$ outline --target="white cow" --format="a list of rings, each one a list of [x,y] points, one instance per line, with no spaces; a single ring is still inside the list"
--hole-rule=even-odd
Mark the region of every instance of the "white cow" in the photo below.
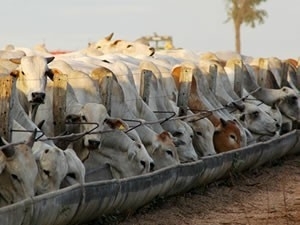
[[[116,40],[112,41],[113,34],[112,32],[112,34],[104,38],[99,40],[95,43],[93,43],[89,44],[88,48],[100,50],[99,51],[104,54],[111,53],[122,53],[126,55],[140,55],[138,54],[151,56],[155,53],[155,49],[144,43],[137,41]]]
[[[15,63],[19,66],[14,70],[10,72],[11,75],[17,77],[16,85],[18,90],[19,96],[19,100],[26,113],[30,115],[34,120],[35,113],[37,109],[40,104],[44,103],[45,95],[45,90],[47,83],[47,75],[52,74],[47,65],[47,63],[51,62],[54,58],[54,57],[49,58],[45,58],[41,56],[25,56],[20,59],[9,59]]]
[[[45,142],[43,141],[35,141],[32,147],[32,152],[34,156],[38,169],[38,173],[35,182],[35,193],[37,195],[53,191],[58,190],[66,179],[68,180],[72,180],[72,182],[67,182],[70,184],[78,183],[83,184],[85,175],[85,169],[82,163],[73,150],[70,148],[64,151],[56,146],[50,141]],[[12,137],[12,141],[15,142],[23,140],[27,138],[28,134],[19,131],[25,131],[25,128],[21,126],[17,121],[13,121],[13,130],[20,132],[13,132]],[[40,136],[42,134],[38,133],[36,136]],[[43,140],[48,137],[43,136]]]
[[[211,121],[202,115],[197,115],[192,112],[192,111],[188,110],[187,112],[187,116],[189,116],[194,115],[191,117],[187,117],[183,120],[187,122],[191,127],[192,128],[194,133],[193,138],[193,145],[199,157],[205,156],[212,155],[216,154],[215,147],[214,149],[213,137],[215,130],[215,128]]]
[[[67,122],[71,122],[74,120],[81,123],[79,132],[88,132],[92,131],[95,133],[89,133],[85,135],[76,142],[73,147],[76,152],[81,160],[85,160],[91,149],[97,149],[100,147],[100,143],[102,126],[103,122],[107,116],[107,112],[104,106],[99,104],[81,104],[78,102],[73,89],[69,84],[67,84],[66,95],[66,107],[64,112],[66,118],[55,118],[53,116],[53,106],[54,102],[53,100],[54,82],[49,81],[47,87],[47,93],[45,101],[45,104],[41,105],[36,115],[35,123],[39,123],[41,121],[45,121],[43,129],[46,135],[50,137],[55,136],[55,121],[59,119],[63,124],[67,118]],[[57,143],[59,147],[64,149],[67,145],[62,146]],[[61,130],[62,134],[66,130]],[[59,74],[54,75],[59,77]],[[69,118],[68,115],[72,115]],[[75,116],[73,119],[73,114]]]
[[[20,201],[26,198],[34,197],[35,193],[35,183],[38,172],[37,165],[31,149],[34,143],[34,139],[36,134],[34,131],[29,137],[24,144],[12,145],[7,145],[8,143],[0,137],[0,203],[0,207]]]
[[[87,182],[98,178],[90,175],[89,177],[89,173],[100,167],[102,168],[108,165],[110,177],[103,177],[100,179],[107,179],[114,178],[119,179],[138,175],[148,173],[154,169],[155,165],[153,159],[149,155],[143,144],[137,141],[131,139],[129,135],[124,132],[128,127],[124,122],[118,119],[110,120],[106,122],[105,130],[114,129],[109,132],[103,133],[101,139],[102,143],[99,150],[91,151],[89,158],[84,162],[84,164],[87,170]],[[100,170],[99,173],[103,173]]]
[[[281,112],[283,117],[291,121],[299,121],[300,117],[300,100],[299,95],[296,91],[291,88],[287,87],[281,87],[280,89],[268,88],[263,87],[259,86],[256,80],[255,70],[249,64],[245,63],[245,69],[246,67],[245,73],[243,73],[244,92],[243,95],[247,95],[255,98],[261,101],[270,106],[277,104],[277,105]],[[233,86],[234,76],[234,61],[228,61],[225,69],[230,80]]]
[[[256,142],[260,141],[261,140],[266,140],[267,137],[269,139],[278,136],[280,128],[280,124],[261,108],[255,104],[247,102],[244,102],[243,107],[233,113],[233,114],[252,134],[252,135]]]
[[[141,61],[139,68],[140,71],[144,70],[148,70],[152,71],[151,83],[149,96],[149,105],[152,110],[158,112],[156,115],[158,119],[164,119],[168,117],[172,112],[177,114],[178,110],[171,102],[163,88],[162,81],[162,77],[161,73],[158,68],[152,62],[146,61]],[[166,121],[161,124],[164,129],[172,134],[177,140],[177,151],[181,162],[196,161],[198,157],[195,151],[192,141],[194,133],[190,126],[184,121],[178,119],[178,120]],[[169,112],[169,115],[165,113],[165,112]]]
[[[100,90],[104,94],[112,91],[113,95],[111,97],[111,116],[123,118],[131,126],[136,126],[135,129],[140,139],[145,146],[155,163],[155,169],[161,168],[167,165],[176,165],[180,163],[175,146],[170,135],[166,133],[159,123],[156,123],[144,125],[142,121],[157,121],[158,119],[152,111],[138,95],[134,85],[133,77],[123,75],[130,72],[123,62],[117,62],[110,65],[107,69],[112,72],[109,75],[112,79],[112,86],[110,90],[107,90],[106,81],[108,74],[107,73],[99,74],[95,78],[100,80]],[[102,74],[102,78],[98,76]],[[127,85],[129,81],[131,85]],[[140,122],[141,126],[137,126]]]
[[[99,87],[91,77],[86,73],[77,69],[71,67],[72,64],[74,67],[75,60],[67,59],[59,60],[55,60],[50,63],[49,67],[53,69],[57,69],[68,76],[68,82],[74,91],[76,97],[79,103],[84,104],[88,102],[93,103],[100,103],[101,100],[99,92]],[[79,67],[82,71],[84,67],[88,66],[86,65],[81,65],[80,63]],[[92,68],[92,69],[96,68],[96,66]]]

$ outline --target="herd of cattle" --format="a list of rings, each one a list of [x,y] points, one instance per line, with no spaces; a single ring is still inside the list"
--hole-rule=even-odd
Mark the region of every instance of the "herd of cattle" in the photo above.
[[[146,44],[136,41],[114,40],[112,34],[94,43],[90,43],[87,48],[62,54],[53,54],[42,46],[31,49],[15,47],[11,45],[0,51],[0,77],[2,83],[11,76],[12,82],[9,90],[0,90],[1,121],[0,156],[0,207],[8,205],[26,198],[56,190],[74,184],[114,178],[118,179],[152,172],[161,168],[194,161],[206,156],[220,153],[275,138],[298,127],[300,116],[300,101],[299,97],[300,83],[297,60],[293,59],[282,60],[277,58],[253,58],[230,52],[197,53],[183,49],[157,51]],[[9,124],[2,118],[10,118]]]

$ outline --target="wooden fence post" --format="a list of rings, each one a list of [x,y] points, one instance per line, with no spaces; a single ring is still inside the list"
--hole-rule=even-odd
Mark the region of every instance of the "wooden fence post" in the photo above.
[[[13,93],[16,91],[15,78],[9,75],[5,75],[7,76],[0,76],[0,125],[1,123],[0,130],[0,136],[4,138],[6,141],[11,142],[11,132],[13,121],[12,123],[13,118],[10,114],[10,110],[12,107],[14,103],[14,99],[11,97],[16,95]]]
[[[58,74],[60,75],[55,75],[53,79],[54,84],[53,97],[53,108],[54,128],[54,134],[55,136],[59,135],[63,132],[65,131],[66,103],[67,82],[68,78],[67,75],[63,74]]]
[[[102,93],[102,95],[103,103],[106,108],[109,115],[111,114],[111,107],[112,103],[111,102],[112,94],[113,76],[111,72],[110,74],[108,74],[104,77],[103,82],[105,82],[105,89],[106,91]]]
[[[262,87],[268,87],[267,82],[268,84],[268,79],[270,79],[269,76],[270,75],[269,72],[269,64],[267,59],[261,58],[259,60],[259,71],[258,75],[257,80],[258,85]]]
[[[243,97],[243,85],[244,87],[243,81],[243,77],[246,69],[245,66],[241,60],[236,60],[234,64],[234,86],[233,88],[236,94],[241,98]]]
[[[152,71],[143,69],[141,72],[140,92],[140,95],[145,103],[148,105],[149,103],[150,91],[151,83],[151,79],[153,74]]]
[[[92,79],[96,81],[99,87],[99,93],[101,97],[102,102],[101,102],[106,108],[109,115],[111,115],[111,103],[113,84],[113,75],[112,71],[104,67],[100,67],[96,69],[95,68],[91,74]],[[104,86],[105,88],[105,89],[103,88]],[[104,85],[101,84],[103,83]]]
[[[180,76],[179,79],[179,83],[178,100],[177,105],[179,108],[179,115],[185,115],[187,114],[188,104],[189,92],[190,94],[192,80],[193,74],[193,69],[187,66],[183,65],[181,68]]]
[[[211,91],[215,94],[216,94],[217,80],[218,73],[218,69],[216,64],[211,64],[209,67],[209,75],[207,80],[208,80],[209,87]]]

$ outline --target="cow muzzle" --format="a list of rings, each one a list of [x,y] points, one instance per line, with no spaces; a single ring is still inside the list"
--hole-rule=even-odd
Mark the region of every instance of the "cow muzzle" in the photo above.
[[[89,150],[94,150],[99,148],[100,146],[100,141],[93,139],[89,139],[88,142],[88,146],[87,146]]]
[[[32,98],[30,102],[30,103],[35,104],[43,104],[45,99],[45,93],[41,92],[32,92],[31,96]]]

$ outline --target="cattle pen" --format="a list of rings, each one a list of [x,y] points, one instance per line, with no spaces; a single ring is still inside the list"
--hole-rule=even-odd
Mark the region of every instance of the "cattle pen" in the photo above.
[[[289,130],[279,133],[280,125],[272,121],[273,129],[268,134],[264,133],[258,138],[247,139],[245,131],[241,147],[228,149],[223,152],[212,149],[213,153],[202,153],[185,161],[178,158],[178,163],[154,169],[154,161],[149,155],[149,161],[137,160],[143,167],[143,172],[123,178],[112,173],[112,179],[100,177],[107,172],[106,162],[88,171],[82,159],[76,156],[83,167],[76,175],[80,174],[83,178],[64,186],[60,184],[55,190],[48,190],[43,193],[34,192],[35,184],[30,187],[34,190],[32,196],[10,204],[0,207],[0,225],[71,225],[86,224],[108,216],[135,211],[156,199],[182,194],[199,187],[203,187],[236,173],[240,173],[257,168],[286,156],[293,156],[300,153],[299,107],[299,82],[290,78],[299,77],[300,70],[289,71],[289,78],[285,77],[270,77],[269,65],[262,60],[257,60],[262,69],[255,72],[260,75],[259,85],[252,83],[250,73],[241,58],[226,61],[228,71],[225,71],[224,61],[218,62],[210,56],[207,64],[203,61],[201,69],[195,62],[165,55],[166,61],[150,61],[155,51],[147,46],[147,57],[142,59],[121,55],[112,55],[101,58],[80,55],[79,61],[62,56],[60,60],[67,64],[69,70],[73,66],[78,69],[73,82],[79,84],[79,72],[86,71],[98,88],[95,96],[101,98],[101,103],[88,102],[88,105],[100,105],[108,113],[96,121],[88,121],[82,110],[85,105],[72,102],[75,106],[80,105],[80,115],[85,121],[85,125],[90,124],[93,128],[83,132],[64,133],[69,124],[67,119],[78,118],[67,110],[71,87],[72,75],[65,73],[53,66],[50,75],[50,68],[43,67],[52,78],[42,77],[51,81],[52,92],[42,95],[53,100],[52,105],[41,104],[43,116],[56,118],[49,123],[53,126],[53,137],[42,130],[40,125],[35,124],[35,112],[26,114],[19,101],[16,84],[18,78],[6,74],[0,77],[0,136],[9,142],[6,146],[2,144],[0,149],[17,144],[18,136],[12,141],[15,123],[22,121],[27,127],[19,131],[32,132],[36,142],[40,142],[69,137],[85,137],[91,134],[108,133],[107,140],[111,130],[95,130],[110,119],[122,116],[133,108],[139,106],[149,106],[150,113],[161,112],[156,105],[165,106],[165,102],[155,105],[152,100],[170,97],[179,111],[171,111],[172,116],[158,118],[154,121],[140,117],[117,129],[119,136],[112,136],[112,146],[117,149],[116,142],[120,145],[125,145],[120,139],[120,133],[124,134],[140,126],[147,127],[150,123],[160,124],[188,118],[191,110],[190,95],[194,98],[201,96],[207,97],[207,109],[197,108],[192,113],[202,118],[193,117],[192,121],[202,120],[216,112],[221,112],[219,121],[222,126],[224,121],[222,117],[232,119],[228,107],[259,93],[270,102],[278,104],[274,106],[276,110],[286,110],[291,119]],[[228,73],[232,72],[234,97],[231,102],[226,100],[225,79]],[[290,80],[294,86],[293,92],[284,86],[280,88],[263,88],[274,81],[283,85]],[[156,81],[163,78],[169,82],[174,80],[174,89],[168,89],[168,94],[159,90],[168,87]],[[115,107],[127,101],[133,103],[124,111]],[[91,142],[100,153],[99,142],[105,140],[94,138]],[[238,124],[238,119],[244,122],[246,115],[244,114],[229,122]],[[40,57],[45,65],[55,57]],[[159,68],[163,71],[168,70],[163,76],[154,62],[164,64]],[[127,159],[132,158],[128,149],[122,150]],[[290,68],[282,62],[282,75]],[[76,171],[65,171],[64,176],[74,175]],[[116,171],[128,161],[116,161],[119,166]],[[190,128],[192,135],[187,135],[190,141],[196,132]],[[245,86],[244,82],[248,84],[247,95],[243,95]],[[229,137],[236,141],[238,137],[230,133]],[[91,108],[88,115],[99,113]],[[212,123],[214,135],[219,130]],[[257,118],[257,111],[251,114],[253,118]],[[175,155],[167,148],[167,155]],[[49,177],[50,171],[41,170]],[[279,96],[277,100],[272,94],[276,92]],[[64,155],[68,149],[58,151]],[[89,176],[94,174],[99,175],[96,179]],[[42,135],[36,135],[37,127]],[[135,143],[142,147],[144,142]],[[151,138],[151,145],[157,139]],[[224,100],[226,104],[220,103],[219,99]],[[113,116],[113,111],[121,114]],[[153,109],[149,105],[151,104],[158,108]],[[174,134],[181,128],[176,127]],[[184,145],[187,151],[195,147],[188,148]],[[49,149],[42,150],[48,154]],[[188,133],[186,128],[182,134]],[[131,84],[137,82],[137,87]],[[118,96],[119,92],[121,97],[119,102]],[[140,107],[141,111],[148,109]],[[290,109],[295,105],[296,110]],[[116,155],[120,157],[120,150]],[[150,128],[145,131],[154,131]],[[133,127],[135,121],[138,125]],[[240,132],[244,131],[242,125]],[[53,159],[54,164],[58,158]]]
[[[299,130],[295,130],[276,139],[256,144],[250,146],[213,156],[204,157],[197,161],[161,169],[152,173],[134,177],[117,180],[118,179],[87,183],[83,185],[74,185],[54,192],[41,195],[4,207],[0,208],[0,221],[1,225],[19,225],[31,224],[48,225],[52,224],[61,225],[67,225],[85,223],[95,220],[105,215],[111,215],[130,210],[134,210],[150,202],[157,197],[170,196],[185,192],[193,188],[208,184],[224,177],[231,172],[242,172],[251,168],[258,167],[266,163],[280,158],[287,155],[299,154],[300,148],[299,136],[300,136]]]

